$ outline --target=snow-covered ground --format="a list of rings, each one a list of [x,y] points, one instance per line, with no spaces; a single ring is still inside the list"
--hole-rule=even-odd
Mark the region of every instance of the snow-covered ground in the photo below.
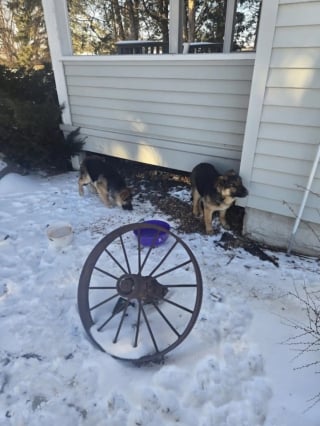
[[[27,426],[107,426],[163,425],[218,426],[320,426],[320,403],[308,410],[310,399],[320,392],[320,384],[315,367],[296,368],[319,360],[319,352],[308,353],[296,360],[295,348],[284,343],[299,332],[285,324],[291,320],[307,324],[308,317],[301,303],[289,293],[303,290],[304,285],[310,291],[320,291],[320,263],[315,259],[276,253],[280,267],[251,255],[241,249],[225,250],[216,244],[222,235],[208,236],[178,233],[176,223],[166,217],[148,202],[141,203],[135,198],[133,212],[104,207],[95,194],[86,192],[85,198],[78,195],[76,171],[53,177],[5,175],[0,182],[0,426]],[[163,364],[151,364],[138,367],[129,362],[117,360],[93,346],[83,330],[77,307],[77,290],[80,273],[89,254],[101,238],[120,226],[154,218],[169,221],[173,231],[189,246],[197,260],[202,274],[204,295],[198,320],[186,340],[168,354]],[[60,221],[71,223],[74,232],[72,244],[59,249],[50,246],[46,233],[47,226]]]

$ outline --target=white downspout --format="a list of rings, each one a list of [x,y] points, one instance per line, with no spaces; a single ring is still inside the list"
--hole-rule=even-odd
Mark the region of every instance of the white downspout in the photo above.
[[[311,170],[309,178],[300,207],[299,211],[294,224],[290,238],[288,246],[287,253],[290,254],[293,241],[295,235],[301,220],[302,215],[305,207],[308,196],[309,195],[313,180],[316,172],[320,157],[320,145],[319,143],[317,153]]]

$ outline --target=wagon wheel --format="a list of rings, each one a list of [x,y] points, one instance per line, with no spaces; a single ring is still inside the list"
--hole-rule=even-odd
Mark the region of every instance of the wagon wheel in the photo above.
[[[202,298],[202,277],[197,261],[188,246],[176,235],[160,226],[141,223],[136,223],[120,227],[106,236],[97,244],[88,257],[81,272],[78,289],[78,304],[80,317],[84,327],[91,340],[102,350],[117,358],[138,362],[161,361],[165,354],[179,345],[191,331],[199,314]],[[156,247],[153,243],[149,248],[142,245],[142,234],[147,227],[155,233],[155,240],[164,233],[168,239],[163,245]]]

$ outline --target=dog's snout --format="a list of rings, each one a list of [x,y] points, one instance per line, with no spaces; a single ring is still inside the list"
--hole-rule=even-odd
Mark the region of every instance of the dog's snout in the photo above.
[[[133,207],[131,203],[125,203],[127,204],[123,204],[122,207],[124,210],[133,210]]]
[[[246,197],[248,194],[248,190],[243,186],[239,188],[238,189],[236,196],[239,197]]]

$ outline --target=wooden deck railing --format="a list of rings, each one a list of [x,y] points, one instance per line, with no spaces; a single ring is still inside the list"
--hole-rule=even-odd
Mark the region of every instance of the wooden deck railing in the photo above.
[[[125,40],[123,41],[118,41],[116,44],[117,48],[117,52],[119,55],[130,54],[157,54],[168,53],[168,44],[160,41],[156,41],[134,40]]]

